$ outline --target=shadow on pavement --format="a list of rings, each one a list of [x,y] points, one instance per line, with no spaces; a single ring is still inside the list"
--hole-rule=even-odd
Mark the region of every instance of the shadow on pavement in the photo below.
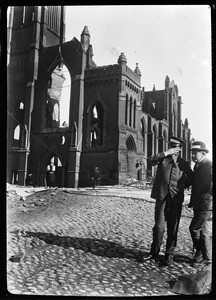
[[[37,232],[32,232],[26,231],[24,237],[29,238],[33,237],[42,241],[47,244],[60,246],[66,248],[73,247],[74,249],[78,249],[87,252],[100,256],[110,257],[115,258],[113,257],[123,258],[134,259],[138,262],[140,262],[142,257],[148,255],[148,252],[143,252],[143,251],[131,248],[126,248],[120,244],[113,242],[101,239],[87,238],[80,238],[76,237],[64,236],[55,235],[51,233]],[[38,246],[36,250],[37,252]]]
[[[191,263],[192,259],[189,257],[185,255],[177,254],[175,254],[174,261],[180,263]]]

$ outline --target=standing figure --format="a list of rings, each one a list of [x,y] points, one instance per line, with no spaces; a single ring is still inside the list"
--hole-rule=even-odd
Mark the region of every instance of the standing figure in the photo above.
[[[193,259],[193,263],[199,265],[199,263],[206,264],[210,264],[212,261],[212,253],[211,228],[210,223],[212,215],[212,173],[212,162],[205,156],[209,152],[204,143],[199,141],[197,141],[192,144],[191,150],[192,152],[192,159],[195,163],[194,168],[194,174],[191,193],[191,199],[188,207],[193,207],[194,214],[193,218],[189,227],[194,247],[196,251]]]
[[[92,178],[92,182],[93,188],[94,189],[97,187],[99,187],[100,181],[101,180],[99,167],[95,167],[94,170]]]
[[[55,170],[56,172],[56,167],[52,161],[50,164],[50,165],[47,166],[47,172],[46,176],[47,186],[51,187],[55,187],[56,185],[56,177]]]
[[[153,166],[158,165],[156,175],[153,184],[151,195],[152,198],[156,199],[154,219],[155,219],[155,224],[153,228],[153,239],[149,256],[144,259],[156,259],[160,251],[165,231],[165,223],[167,223],[167,235],[165,257],[164,265],[168,265],[172,264],[174,251],[177,243],[177,235],[178,229],[184,197],[184,189],[190,185],[192,180],[193,172],[190,167],[188,162],[181,158],[179,154],[184,141],[181,138],[171,137],[168,150],[149,157],[149,161]]]

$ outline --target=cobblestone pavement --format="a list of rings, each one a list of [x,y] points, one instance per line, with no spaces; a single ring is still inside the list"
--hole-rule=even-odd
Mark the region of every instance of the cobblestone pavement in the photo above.
[[[145,190],[118,188],[114,188],[86,189],[55,189],[39,190],[32,194],[27,188],[20,189],[20,193],[11,189],[7,194],[7,289],[11,294],[45,295],[98,296],[129,296],[170,295],[174,294],[171,289],[173,284],[180,275],[197,273],[197,269],[191,266],[192,244],[188,228],[193,212],[185,205],[183,209],[179,229],[179,236],[173,265],[169,267],[161,267],[158,261],[147,260],[141,263],[140,258],[148,254],[152,238],[152,230],[154,219],[154,200],[150,198],[150,190]],[[210,282],[203,293],[208,293],[212,287]],[[159,257],[164,258],[164,244]],[[25,191],[25,196],[19,196]]]

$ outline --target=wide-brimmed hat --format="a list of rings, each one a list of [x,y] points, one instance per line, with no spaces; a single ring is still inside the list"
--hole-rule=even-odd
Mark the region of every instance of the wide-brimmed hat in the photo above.
[[[205,143],[204,143],[200,141],[197,141],[193,143],[191,147],[190,151],[203,151],[207,153],[209,152],[208,148],[207,150],[206,147]]]
[[[184,140],[180,138],[172,136],[171,135],[169,142],[169,144],[171,144],[176,147],[182,147],[184,143]]]

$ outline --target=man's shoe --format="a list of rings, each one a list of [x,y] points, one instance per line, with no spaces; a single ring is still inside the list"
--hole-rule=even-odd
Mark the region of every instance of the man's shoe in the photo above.
[[[161,264],[164,266],[169,266],[173,264],[173,255],[165,255],[165,261]]]
[[[193,258],[192,262],[194,263],[198,263],[202,261],[202,254],[201,250],[197,250]]]

